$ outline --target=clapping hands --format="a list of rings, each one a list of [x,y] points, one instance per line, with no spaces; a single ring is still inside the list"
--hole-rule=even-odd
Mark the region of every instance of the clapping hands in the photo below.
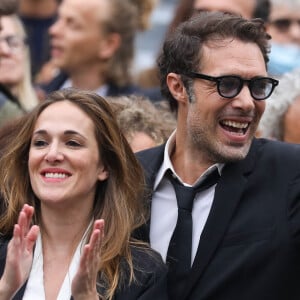
[[[33,249],[39,233],[39,226],[35,225],[31,225],[34,212],[34,207],[25,204],[20,212],[17,224],[15,224],[12,238],[8,244],[7,254],[5,267],[3,275],[0,280],[0,300],[6,300],[11,299],[28,279],[33,259]],[[72,282],[71,290],[74,300],[99,300],[97,292],[96,285],[99,269],[102,240],[104,236],[104,220],[95,220],[89,243],[85,245],[83,251],[78,269]]]
[[[33,253],[33,247],[39,234],[39,227],[35,225],[31,226],[32,217],[34,212],[34,208],[26,204],[25,204],[19,215],[18,222],[14,227],[13,236],[8,245],[6,262],[4,272],[0,282],[0,299],[11,299],[13,296],[25,282],[28,278],[32,263]]]

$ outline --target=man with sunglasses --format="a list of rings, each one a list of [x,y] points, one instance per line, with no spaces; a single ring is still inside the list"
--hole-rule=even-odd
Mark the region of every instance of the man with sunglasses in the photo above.
[[[270,74],[278,77],[284,74],[300,67],[300,0],[271,0],[272,5],[271,7],[270,18],[268,26],[268,31],[272,38],[272,44],[268,69]]]
[[[21,108],[19,107],[15,98],[7,88],[0,84],[0,127],[7,121],[22,114],[23,112]],[[0,31],[1,29],[1,16],[5,15],[9,15],[15,13],[18,7],[18,0],[0,0]],[[0,40],[0,53],[3,53],[5,47],[6,50],[9,46],[8,42],[4,40]]]
[[[177,114],[177,128],[165,145],[137,153],[145,171],[146,182],[152,194],[147,193],[146,200],[151,212],[149,222],[136,233],[158,251],[169,266],[168,288],[170,300],[267,300],[300,299],[300,146],[253,138],[268,99],[279,82],[268,76],[266,66],[268,61],[269,37],[261,20],[250,20],[220,12],[203,12],[180,25],[174,33],[164,43],[162,53],[158,61],[162,91]],[[206,188],[199,191],[202,182],[206,182]],[[193,202],[186,205],[190,193]]]

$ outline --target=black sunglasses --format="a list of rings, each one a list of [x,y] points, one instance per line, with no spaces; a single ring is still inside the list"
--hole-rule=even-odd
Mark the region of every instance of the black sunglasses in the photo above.
[[[277,19],[269,22],[273,25],[280,31],[285,32],[289,30],[290,26],[294,23],[298,24],[299,27],[300,25],[300,19],[295,19],[283,18],[279,18],[281,19]]]
[[[232,75],[228,75],[216,77],[206,75],[194,72],[190,72],[184,75],[188,77],[193,78],[198,78],[214,82],[217,84],[217,88],[219,95],[225,98],[234,98],[239,94],[243,87],[245,82],[247,83],[251,96],[256,100],[264,100],[268,98],[272,93],[275,87],[278,85],[279,81],[275,79],[267,77],[256,77],[249,79],[244,79],[239,76]]]

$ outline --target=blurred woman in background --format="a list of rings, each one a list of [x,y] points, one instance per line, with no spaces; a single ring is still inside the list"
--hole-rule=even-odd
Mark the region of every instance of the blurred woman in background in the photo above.
[[[3,43],[0,60],[0,83],[8,89],[15,98],[15,100],[24,111],[28,111],[35,107],[38,102],[38,99],[32,84],[31,80],[30,65],[29,50],[26,39],[26,35],[22,23],[17,15],[2,16],[2,30],[0,34],[0,42]]]

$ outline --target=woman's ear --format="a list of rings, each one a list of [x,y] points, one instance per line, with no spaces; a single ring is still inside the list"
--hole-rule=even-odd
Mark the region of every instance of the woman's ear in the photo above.
[[[181,79],[181,77],[179,74],[173,73],[169,73],[167,76],[167,84],[169,88],[170,92],[173,96],[178,102],[187,103],[188,101],[188,96],[185,88]]]
[[[98,179],[99,181],[103,181],[107,179],[109,177],[109,173],[104,166],[100,166],[102,167],[99,167]]]

